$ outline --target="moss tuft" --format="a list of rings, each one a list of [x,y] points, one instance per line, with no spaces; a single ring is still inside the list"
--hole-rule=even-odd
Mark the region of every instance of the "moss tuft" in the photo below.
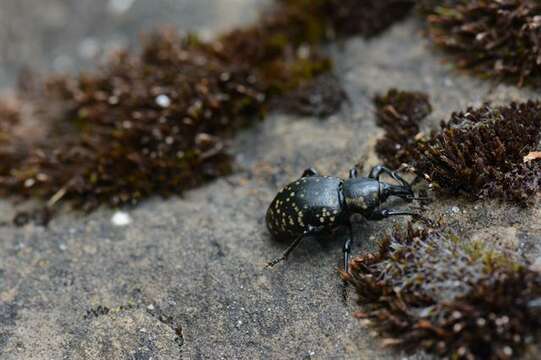
[[[432,228],[414,228],[411,224],[405,229],[396,228],[394,232],[383,239],[377,252],[355,258],[351,263],[351,275],[347,278],[357,291],[363,311],[356,314],[359,318],[369,319],[385,338],[385,344],[399,346],[409,351],[423,350],[450,358],[512,359],[519,355],[532,343],[541,326],[539,302],[541,298],[541,275],[527,268],[521,259],[500,249],[462,239],[450,229],[442,225]]]
[[[426,1],[421,3],[421,9],[429,13],[428,20],[428,32],[432,42],[454,55],[457,65],[461,68],[470,70],[484,77],[508,80],[521,86],[526,84],[536,86],[541,86],[541,21],[539,17],[541,13],[541,2],[534,0],[507,0],[503,1],[485,0],[462,0],[458,1]]]
[[[531,101],[519,104],[512,103],[508,106],[496,107],[485,105],[478,109],[470,108],[464,112],[454,113],[448,123],[442,123],[440,132],[432,135],[428,141],[418,141],[416,159],[412,162],[418,174],[422,175],[439,188],[450,193],[465,193],[475,198],[492,198],[496,197],[524,205],[532,201],[535,195],[541,188],[541,165],[539,161],[524,162],[524,157],[531,151],[536,149],[541,138],[541,103]]]
[[[376,124],[385,130],[385,136],[376,143],[376,152],[386,165],[392,168],[398,169],[403,163],[407,163],[411,158],[417,142],[416,138],[420,132],[420,123],[433,111],[427,95],[425,93],[401,91],[392,88],[385,96],[378,95],[374,98],[374,102],[376,110]]]
[[[536,158],[526,161],[529,153],[536,150],[541,139],[541,103],[531,101],[523,103],[497,107],[486,105],[479,108],[469,108],[464,112],[453,113],[449,122],[442,122],[440,129],[427,136],[420,136],[418,124],[427,113],[430,106],[426,101],[426,97],[412,94],[407,95],[393,90],[385,97],[375,98],[378,122],[386,131],[385,135],[378,143],[376,149],[379,156],[389,165],[396,167],[403,163],[409,165],[416,173],[429,181],[435,189],[448,194],[464,194],[473,199],[486,198],[499,198],[525,206],[533,202],[535,196],[541,189],[541,162]],[[396,105],[396,97],[401,94],[408,100]],[[417,103],[415,99],[424,101]]]
[[[18,137],[6,139],[2,143],[8,151],[1,153],[0,158],[9,157],[0,179],[0,189],[4,196],[13,193],[50,200],[61,197],[73,200],[75,204],[90,209],[103,202],[113,206],[134,202],[152,194],[166,195],[179,192],[231,171],[230,159],[224,151],[224,137],[260,114],[265,100],[265,94],[255,74],[247,69],[224,61],[213,55],[207,46],[181,38],[170,31],[152,35],[146,40],[140,57],[121,52],[99,72],[92,74],[83,74],[77,78],[56,78],[48,82],[44,91],[48,102],[41,107],[58,107],[62,110],[54,115],[34,112],[33,117],[39,117],[48,137],[26,144],[21,151],[9,151],[17,147]]]

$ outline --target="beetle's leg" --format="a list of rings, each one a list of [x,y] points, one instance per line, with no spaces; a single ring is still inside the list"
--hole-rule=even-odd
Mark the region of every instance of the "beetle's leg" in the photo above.
[[[299,245],[303,238],[304,238],[305,234],[302,234],[296,238],[293,242],[283,253],[280,257],[276,258],[271,261],[267,263],[266,268],[270,268],[273,267],[279,263],[286,260],[292,251]]]
[[[319,227],[309,226],[309,229],[302,234],[297,237],[289,247],[285,250],[281,256],[267,263],[266,268],[270,268],[281,262],[286,260],[290,254],[300,243],[305,237],[316,234],[322,231],[324,228],[323,226]]]
[[[351,252],[351,250],[353,242],[353,232],[351,224],[349,227],[349,235],[347,239],[345,241],[343,245],[343,253],[344,257],[343,270],[345,273],[349,273],[349,260]]]
[[[367,218],[370,220],[381,220],[393,216],[411,216],[417,219],[419,219],[428,224],[432,223],[430,220],[417,213],[406,211],[387,209],[377,209],[372,212]]]
[[[307,168],[303,173],[301,177],[305,177],[316,176],[320,174],[313,168]]]
[[[353,167],[355,168],[350,169],[349,173],[349,177],[350,179],[357,178],[358,176],[358,171],[357,167]]]
[[[352,245],[353,245],[353,229],[351,223],[349,225],[349,235],[347,239],[345,241],[343,247],[344,262],[343,269],[344,273],[349,273],[349,263]],[[343,280],[342,294],[344,302],[347,301],[347,289],[348,285],[347,281]]]
[[[376,165],[378,166],[373,167],[371,171],[370,170],[369,178],[371,178],[375,179],[379,181],[379,179],[382,174],[386,174],[388,175],[395,180],[405,186],[410,187],[410,184],[404,179],[396,172],[382,165]]]

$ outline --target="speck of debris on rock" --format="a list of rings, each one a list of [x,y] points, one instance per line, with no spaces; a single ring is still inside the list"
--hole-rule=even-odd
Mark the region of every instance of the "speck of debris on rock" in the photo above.
[[[112,224],[116,226],[122,227],[131,224],[132,220],[129,214],[125,212],[119,211],[115,212],[111,219]]]

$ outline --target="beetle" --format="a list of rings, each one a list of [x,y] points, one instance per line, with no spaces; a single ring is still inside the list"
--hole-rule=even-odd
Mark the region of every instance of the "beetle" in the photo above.
[[[422,218],[419,214],[408,211],[401,211],[379,207],[391,196],[397,196],[409,202],[413,201],[415,197],[411,185],[396,172],[391,170],[384,166],[379,165],[372,168],[367,178],[359,176],[357,168],[350,169],[349,178],[345,180],[338,177],[322,176],[312,168],[306,169],[300,178],[284,187],[275,197],[268,209],[266,215],[266,224],[269,231],[275,239],[294,240],[281,256],[269,262],[266,267],[272,267],[286,259],[305,237],[325,233],[329,233],[341,226],[349,226],[349,235],[346,239],[343,246],[343,272],[349,272],[349,260],[353,239],[353,235],[351,219],[352,215],[359,214],[368,220],[381,220],[392,216],[407,215]],[[384,173],[396,181],[398,185],[379,181]]]

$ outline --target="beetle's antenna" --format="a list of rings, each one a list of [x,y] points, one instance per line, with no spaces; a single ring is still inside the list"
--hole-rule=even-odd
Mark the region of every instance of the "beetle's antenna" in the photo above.
[[[303,234],[299,236],[293,241],[293,242],[284,252],[281,257],[276,258],[272,261],[268,262],[265,268],[271,268],[283,261],[285,261],[290,254],[300,243],[304,237],[305,235]]]

